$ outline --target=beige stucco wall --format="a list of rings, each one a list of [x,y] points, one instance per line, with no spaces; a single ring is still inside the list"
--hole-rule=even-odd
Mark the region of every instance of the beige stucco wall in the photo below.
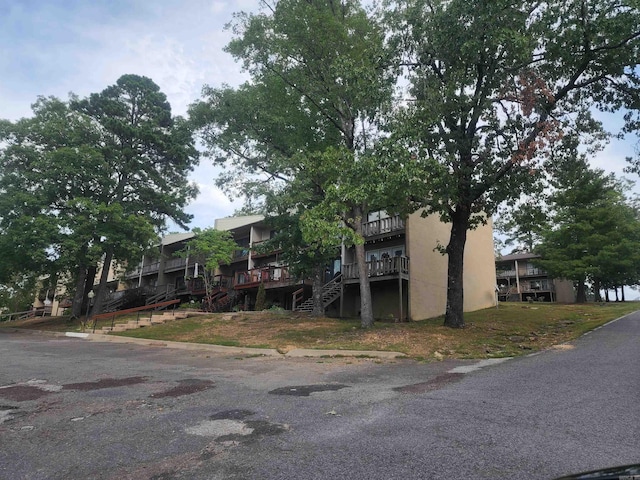
[[[411,319],[418,320],[443,315],[446,307],[447,265],[447,256],[434,250],[438,242],[445,247],[449,240],[451,226],[442,222],[434,214],[423,219],[418,211],[411,215],[407,222],[407,254],[410,259],[409,301]],[[469,232],[465,249],[464,268],[464,311],[473,311],[495,305],[495,288],[496,282],[492,224],[490,220],[489,223]]]

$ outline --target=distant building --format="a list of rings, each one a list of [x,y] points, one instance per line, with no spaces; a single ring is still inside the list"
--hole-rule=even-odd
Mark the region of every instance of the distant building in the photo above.
[[[535,259],[542,258],[538,255],[529,253],[520,253],[498,257],[495,262],[498,293],[498,300],[503,301],[539,301],[569,303],[575,302],[575,294],[572,280],[553,279],[541,268],[535,265]]]

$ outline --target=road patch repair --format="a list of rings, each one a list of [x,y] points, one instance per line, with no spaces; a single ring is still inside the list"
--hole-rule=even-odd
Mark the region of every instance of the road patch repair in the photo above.
[[[214,438],[216,442],[227,445],[236,445],[242,442],[250,441],[265,436],[277,435],[288,431],[290,427],[285,424],[272,423],[265,420],[251,420],[247,418],[255,415],[255,413],[249,410],[242,410],[238,409],[218,412],[210,416],[210,418],[194,426],[185,429],[186,433],[194,435]]]
[[[50,384],[43,380],[34,379],[29,381],[5,386],[0,386],[0,398],[2,398],[18,402],[36,400],[42,397],[61,390],[63,387],[59,385]]]
[[[105,378],[90,382],[75,383],[62,385],[65,390],[91,391],[108,388],[135,385],[147,382],[150,378],[142,376],[135,377],[115,378]]]
[[[312,393],[330,391],[337,391],[344,388],[349,388],[349,385],[335,384],[321,384],[317,385],[312,385],[294,386],[282,387],[269,391],[270,394],[280,395],[301,396],[308,396]]]
[[[179,385],[176,386],[162,392],[155,393],[149,396],[149,398],[155,398],[178,397],[195,393],[213,388],[214,382],[209,380],[191,379],[178,380]]]

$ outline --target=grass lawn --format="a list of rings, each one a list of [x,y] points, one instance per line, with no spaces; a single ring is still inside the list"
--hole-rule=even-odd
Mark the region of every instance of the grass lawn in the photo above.
[[[406,323],[377,322],[373,328],[365,330],[359,328],[359,320],[316,318],[289,312],[255,312],[227,314],[214,314],[171,321],[165,324],[122,332],[117,335],[153,339],[249,347],[275,348],[282,352],[300,348],[398,351],[417,359],[468,358],[485,358],[517,356],[549,348],[571,348],[566,345],[558,347],[611,320],[640,309],[640,302],[573,305],[513,303],[501,303],[499,307],[465,314],[466,328],[458,330],[444,327],[442,317]],[[0,327],[28,328],[59,331],[80,331],[79,323],[69,323],[64,319],[29,319],[31,320],[1,323]],[[134,317],[119,317],[116,322],[123,322]]]

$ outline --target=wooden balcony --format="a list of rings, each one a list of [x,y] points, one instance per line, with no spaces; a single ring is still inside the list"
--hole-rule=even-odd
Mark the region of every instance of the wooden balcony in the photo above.
[[[187,258],[171,258],[165,261],[164,271],[167,272],[183,269],[187,266]],[[190,264],[194,264],[191,261]]]
[[[363,234],[365,238],[404,232],[405,228],[405,221],[398,215],[395,216],[363,223]]]
[[[518,277],[522,278],[526,277],[535,276],[546,276],[547,272],[545,270],[538,268],[527,268],[526,270],[522,270],[522,269],[518,271]],[[498,270],[496,273],[497,278],[516,278],[516,270]]]
[[[266,266],[245,271],[236,272],[234,279],[234,288],[239,289],[255,287],[261,283],[265,283],[265,288],[274,288],[280,286],[284,286],[299,283],[297,279],[290,275],[288,267],[284,266]]]
[[[409,258],[404,256],[392,257],[366,262],[368,275],[371,280],[381,279],[396,278],[400,277],[404,278],[408,278],[409,270]],[[345,281],[354,280],[359,280],[358,263],[352,264],[344,264],[342,267],[342,275]]]

